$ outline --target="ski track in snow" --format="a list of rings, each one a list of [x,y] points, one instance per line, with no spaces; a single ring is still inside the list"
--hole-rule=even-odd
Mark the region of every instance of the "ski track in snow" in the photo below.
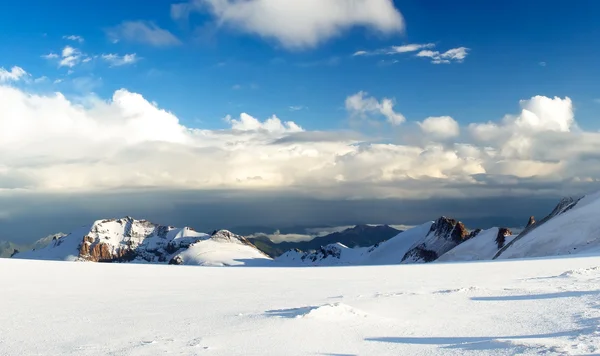
[[[0,355],[295,355],[575,355],[600,354],[600,256],[497,262],[356,267],[298,268],[225,268],[0,260],[0,282],[3,288],[0,298]]]

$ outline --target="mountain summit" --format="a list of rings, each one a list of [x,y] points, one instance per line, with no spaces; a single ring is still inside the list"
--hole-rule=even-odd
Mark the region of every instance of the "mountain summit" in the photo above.
[[[59,260],[102,262],[124,262],[217,265],[241,265],[267,261],[271,259],[260,251],[245,238],[226,231],[217,231],[211,236],[188,227],[180,228],[158,225],[145,220],[137,220],[130,217],[99,220],[90,225],[83,227],[68,235],[56,238],[45,248],[18,253],[13,257],[24,259]]]

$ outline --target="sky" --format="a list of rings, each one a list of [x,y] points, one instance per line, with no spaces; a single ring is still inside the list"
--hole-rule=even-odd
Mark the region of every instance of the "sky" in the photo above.
[[[93,220],[127,214],[202,228],[255,226],[268,228],[365,223],[414,224],[437,218],[433,214],[450,214],[476,225],[509,224],[549,211],[557,197],[584,194],[598,189],[600,152],[600,69],[593,40],[600,35],[600,3],[593,1],[550,1],[543,5],[536,1],[344,0],[288,2],[281,0],[249,0],[131,1],[33,1],[4,3],[0,16],[0,227],[0,239],[31,240],[59,230],[65,231]],[[31,220],[39,223],[24,229]]]

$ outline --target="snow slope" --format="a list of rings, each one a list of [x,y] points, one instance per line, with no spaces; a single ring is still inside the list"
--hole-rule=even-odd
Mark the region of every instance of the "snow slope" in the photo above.
[[[280,264],[289,265],[331,266],[336,265],[374,265],[429,262],[436,259],[459,244],[467,238],[467,232],[460,222],[443,217],[435,221],[431,221],[407,230],[388,240],[370,247],[352,249],[340,244],[332,244],[323,247],[314,252],[304,252],[297,250],[291,250],[274,260]]]
[[[438,262],[450,262],[484,260],[491,260],[498,251],[499,249],[496,240],[499,233],[500,229],[496,227],[481,232],[476,236],[453,248],[436,260]],[[505,244],[513,240],[517,235],[509,235],[505,237]]]
[[[345,265],[366,265],[389,264],[399,264],[406,253],[417,243],[425,238],[430,230],[433,222],[429,222],[422,225],[407,230],[388,240],[370,247],[360,248],[349,248],[342,244],[332,244],[325,246],[314,252],[310,252],[306,253],[298,250],[291,250],[275,259],[278,264],[289,265],[305,265],[322,266]]]
[[[549,217],[522,232],[512,243],[508,245],[497,258],[501,259],[566,255],[579,254],[600,253],[600,192],[580,199],[566,199],[561,202]]]
[[[18,253],[13,258],[23,259],[107,262],[164,263],[179,264],[192,264],[218,266],[254,264],[272,260],[245,239],[228,231],[215,232],[212,236],[197,232],[190,228],[179,228],[157,225],[145,220],[138,220],[127,217],[120,219],[98,220],[91,225],[83,227],[66,236],[55,239],[45,248]]]
[[[111,355],[136,356],[165,354],[230,356],[243,355],[513,355],[591,355],[600,353],[600,257],[588,257],[442,264],[444,263],[383,266],[306,268],[202,268],[160,265],[72,263],[6,259],[0,261],[0,306],[0,355]]]

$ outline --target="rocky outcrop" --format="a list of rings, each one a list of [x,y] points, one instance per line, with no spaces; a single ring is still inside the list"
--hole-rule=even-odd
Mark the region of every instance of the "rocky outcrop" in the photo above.
[[[408,263],[431,262],[436,260],[437,258],[468,239],[475,237],[481,230],[470,233],[468,231],[462,222],[443,216],[436,220],[432,225],[424,240],[413,246],[402,258],[402,263]]]
[[[529,219],[528,224],[527,222],[526,228],[528,228],[532,226],[536,223],[534,215],[533,217],[532,215]]]
[[[513,244],[521,239],[532,231],[541,226],[556,216],[563,214],[568,211],[575,207],[583,197],[577,198],[569,197],[561,199],[557,205],[550,214],[545,217],[541,220],[528,225],[519,235],[507,244],[500,249],[492,259],[496,259]]]
[[[510,229],[506,228],[499,228],[497,236],[495,240],[496,243],[498,247],[498,249],[500,249],[504,247],[506,241],[506,237],[512,235],[512,231]]]

